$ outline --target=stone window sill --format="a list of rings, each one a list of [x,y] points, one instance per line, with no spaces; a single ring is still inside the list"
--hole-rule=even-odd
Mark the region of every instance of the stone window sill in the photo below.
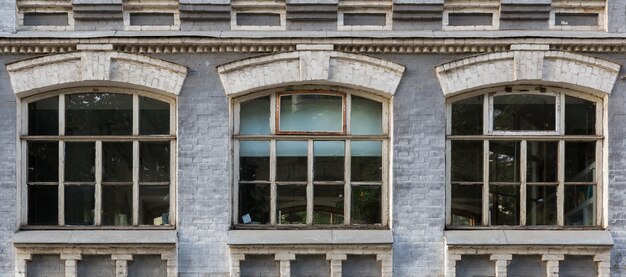
[[[606,230],[457,230],[453,231],[445,231],[446,244],[449,246],[475,246],[492,245],[496,246],[517,245],[524,245],[547,246],[553,245],[566,246],[612,246],[614,243],[610,232]]]
[[[13,239],[13,244],[175,244],[177,241],[177,234],[176,230],[29,230],[27,231],[19,231],[14,234]]]
[[[259,245],[257,244],[270,245],[299,244],[381,244],[393,244],[393,238],[391,230],[232,230],[228,232],[228,245]]]

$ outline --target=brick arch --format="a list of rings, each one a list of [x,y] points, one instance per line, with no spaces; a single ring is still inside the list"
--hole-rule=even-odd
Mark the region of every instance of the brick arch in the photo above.
[[[405,68],[401,65],[381,59],[363,55],[347,53],[329,50],[302,50],[292,52],[276,54],[240,60],[220,65],[218,71],[227,96],[236,96],[259,90],[290,85],[319,84],[336,85],[367,91],[389,97],[393,96],[399,83]]]
[[[88,51],[75,52],[51,55],[14,62],[6,65],[14,92],[19,98],[52,90],[81,86],[120,86],[173,95],[179,95],[187,72],[186,67],[169,62],[142,55],[130,54],[112,51]]]
[[[603,96],[611,93],[620,69],[620,65],[615,63],[584,55],[561,51],[550,51],[547,47],[519,46],[513,45],[511,51],[485,54],[466,58],[450,62],[436,67],[436,72],[443,92],[446,97],[473,90],[500,85],[513,84],[542,84],[570,88],[593,93]]]

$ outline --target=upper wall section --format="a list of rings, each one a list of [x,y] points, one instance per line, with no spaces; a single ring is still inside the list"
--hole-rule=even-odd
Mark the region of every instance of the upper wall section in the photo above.
[[[50,1],[16,0],[17,4],[17,25],[19,30],[93,31],[104,30],[144,31],[167,30],[316,30],[320,31],[417,30],[558,30],[607,31],[607,0],[137,0],[64,0]]]
[[[510,51],[485,54],[454,61],[438,66],[436,70],[443,92],[446,97],[465,92],[493,86],[513,84],[542,84],[576,89],[602,95],[610,94],[620,70],[620,65],[607,61],[588,56],[562,51],[549,51],[548,46],[534,45],[513,45]]]
[[[4,0],[0,2],[0,33],[4,32],[9,33],[15,31],[16,17],[16,7],[15,0]]]
[[[307,46],[298,51],[251,58],[232,62],[219,66],[218,69],[222,83],[228,96],[235,96],[264,89],[293,85],[319,84],[334,85],[363,90],[389,97],[393,96],[405,69],[404,66],[380,59],[362,55],[332,51],[332,45],[326,50],[320,50],[324,46]]]
[[[111,51],[101,51],[92,47],[79,47],[82,51],[51,55],[6,64],[14,92],[19,98],[41,92],[77,86],[96,86],[100,85],[130,87],[160,93],[175,95],[179,94],[186,75],[187,67],[145,56]]]

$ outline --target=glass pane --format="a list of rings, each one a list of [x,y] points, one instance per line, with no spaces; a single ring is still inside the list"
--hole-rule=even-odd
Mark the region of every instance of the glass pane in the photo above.
[[[54,185],[28,185],[28,225],[58,225],[58,186]]]
[[[295,95],[284,95],[280,97],[280,131],[328,132],[343,132],[343,99],[341,96],[329,95],[320,95],[299,94]]]
[[[28,182],[58,182],[58,148],[59,142],[28,142]]]
[[[140,182],[170,182],[170,142],[140,142]]]
[[[248,224],[269,224],[270,218],[270,203],[271,199],[270,192],[270,184],[240,184],[239,189],[239,223]]]
[[[452,181],[483,181],[483,141],[451,141],[451,177]]]
[[[314,141],[314,181],[343,181],[345,177],[344,176],[344,141]]]
[[[145,97],[139,96],[139,126],[141,135],[166,134],[170,134],[170,105],[169,103]]]
[[[169,225],[170,189],[169,186],[153,185],[148,186],[140,186],[139,197],[139,221],[141,225]]]
[[[558,142],[545,142],[527,141],[527,182],[557,182],[558,151]]]
[[[65,225],[94,225],[95,186],[91,185],[72,185],[70,186],[65,186]]]
[[[269,125],[270,117],[270,97],[268,96],[245,101],[240,103],[240,134],[244,135],[257,134],[270,134],[270,129]]]
[[[88,94],[72,94],[66,95],[66,135],[132,135],[132,95],[105,93],[90,93]]]
[[[351,141],[351,177],[352,181],[382,181],[382,142],[378,141]]]
[[[381,186],[352,186],[351,213],[351,224],[372,224],[381,223]]]
[[[596,103],[578,98],[567,96],[565,96],[565,135],[592,135],[596,133],[595,127],[596,115]]]
[[[481,225],[482,215],[482,184],[466,185],[452,184],[451,196],[452,198],[451,206],[452,220],[452,225],[459,226],[477,226]]]
[[[102,225],[117,226],[129,226],[132,222],[132,185],[126,185],[116,186],[110,185],[102,186]]]
[[[279,185],[277,188],[277,214],[278,224],[306,224],[307,210],[306,189],[306,185]]]
[[[58,133],[58,96],[57,96],[33,102],[28,104],[28,135],[57,135]]]
[[[557,190],[557,186],[540,186],[534,185],[532,186],[527,186],[527,201],[526,205],[527,213],[527,225],[557,225],[557,201],[556,197]]]
[[[490,221],[491,225],[519,225],[519,211],[520,203],[519,194],[520,190],[519,186],[508,186],[490,185],[490,202],[489,206],[490,210]]]
[[[269,141],[239,141],[240,149],[239,147],[240,163],[240,173],[239,179],[247,181],[262,180],[269,181],[269,151],[270,145]]]
[[[276,181],[307,181],[307,141],[276,141]]]
[[[595,155],[596,157],[595,148],[596,142],[565,142],[565,182],[595,182]]]
[[[483,95],[455,102],[451,106],[451,127],[453,135],[476,135],[483,134],[483,115],[484,97]]]
[[[314,188],[314,205],[313,224],[343,224],[344,200],[343,196],[344,192],[344,185],[316,185]]]
[[[564,192],[564,203],[565,225],[586,226],[590,226],[595,225],[596,207],[595,194],[596,196],[596,187],[593,185],[566,185]]]
[[[132,142],[102,142],[102,151],[103,167],[102,178],[103,182],[132,182],[132,171],[133,155]]]
[[[490,168],[489,167],[490,182],[519,182],[519,142],[512,142],[490,141],[489,153],[490,152],[489,158]]]
[[[65,145],[65,181],[76,182],[95,182],[95,142],[67,142]]]
[[[355,96],[351,96],[351,134],[356,135],[377,135],[382,134],[382,103],[372,100]]]
[[[556,120],[555,113],[555,96],[541,95],[502,95],[493,97],[493,129],[499,131],[517,131],[521,130],[525,131],[540,130],[555,130],[555,124]]]

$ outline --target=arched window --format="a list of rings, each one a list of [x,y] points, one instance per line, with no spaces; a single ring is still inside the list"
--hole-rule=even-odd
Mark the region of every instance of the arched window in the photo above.
[[[234,224],[240,227],[263,224],[289,226],[377,224],[387,226],[388,162],[388,102],[385,98],[354,92],[323,90],[307,90],[303,91],[281,91],[234,98],[234,139],[235,151]]]
[[[448,226],[595,226],[600,225],[599,214],[602,183],[602,170],[596,170],[602,162],[603,136],[603,124],[602,99],[569,90],[519,87],[515,89],[505,88],[459,96],[449,99],[448,144]]]
[[[47,94],[22,99],[22,126],[21,130],[22,154],[25,166],[22,171],[22,179],[25,183],[22,200],[25,208],[22,225],[73,226],[107,226],[174,225],[174,191],[175,113],[174,99],[147,93],[110,88],[68,90],[53,95]]]

